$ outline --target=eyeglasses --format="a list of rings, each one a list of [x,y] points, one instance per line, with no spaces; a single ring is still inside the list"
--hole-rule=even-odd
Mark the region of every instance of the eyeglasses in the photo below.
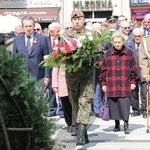
[[[124,29],[130,29],[130,27],[124,27]]]
[[[66,27],[66,29],[72,29],[72,27]]]
[[[40,31],[40,28],[36,28],[38,29],[34,29],[34,31]]]
[[[141,35],[136,35],[133,37],[138,38],[136,37],[141,37]]]

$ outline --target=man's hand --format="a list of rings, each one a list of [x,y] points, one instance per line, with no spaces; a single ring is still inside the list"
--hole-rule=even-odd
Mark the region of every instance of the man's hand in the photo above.
[[[150,75],[144,75],[143,77],[147,83],[148,82],[150,81]]]
[[[53,87],[53,91],[56,93],[58,93],[58,87]]]
[[[47,87],[49,83],[50,79],[48,78],[44,78],[44,83],[46,88]]]
[[[136,86],[135,84],[131,84],[131,90],[133,90],[137,87]]]
[[[102,86],[102,89],[105,93],[106,89],[106,86]]]

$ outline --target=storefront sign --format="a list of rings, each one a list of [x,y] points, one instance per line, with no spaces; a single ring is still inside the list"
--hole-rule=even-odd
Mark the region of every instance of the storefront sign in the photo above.
[[[144,15],[150,12],[150,9],[131,9],[131,17],[135,19],[142,19],[140,20],[144,19]]]
[[[73,1],[73,9],[76,10],[74,9],[87,10],[97,10],[95,9],[102,10],[112,10],[113,6],[112,8],[112,1],[110,0],[91,0],[93,1],[89,0],[80,1],[82,0],[78,1]]]
[[[26,7],[24,6],[31,7],[38,6],[42,7],[43,6],[54,7],[58,6],[56,7],[60,6],[60,0],[0,0],[0,8],[4,8],[4,6],[9,8],[18,7],[18,6],[21,7]]]
[[[31,15],[34,19],[35,18],[36,21],[41,22],[45,22],[56,21],[58,16],[58,10],[59,12],[58,8],[27,8],[25,9],[0,9],[0,15],[4,15],[4,16],[9,14],[15,16],[19,18],[22,18],[27,15]]]
[[[133,7],[150,7],[150,0],[130,0],[130,5],[131,9]]]

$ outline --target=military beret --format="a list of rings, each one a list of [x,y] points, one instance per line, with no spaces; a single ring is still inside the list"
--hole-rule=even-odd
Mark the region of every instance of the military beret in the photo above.
[[[113,23],[117,22],[117,18],[119,17],[115,16],[109,16],[107,19],[108,22]]]
[[[84,17],[84,13],[83,12],[79,10],[74,10],[76,11],[73,11],[71,15],[71,19],[80,17]]]

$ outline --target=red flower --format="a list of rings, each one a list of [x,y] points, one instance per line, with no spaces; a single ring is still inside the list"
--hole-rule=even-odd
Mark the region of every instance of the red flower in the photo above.
[[[75,47],[77,46],[77,41],[73,39],[71,39],[69,40],[72,46]]]
[[[71,53],[72,50],[69,44],[68,46],[66,43],[65,49],[67,53]]]
[[[53,53],[54,58],[56,58],[58,55],[58,51],[56,50],[54,50]]]
[[[37,38],[34,38],[33,43],[35,44],[39,43],[38,42]]]

